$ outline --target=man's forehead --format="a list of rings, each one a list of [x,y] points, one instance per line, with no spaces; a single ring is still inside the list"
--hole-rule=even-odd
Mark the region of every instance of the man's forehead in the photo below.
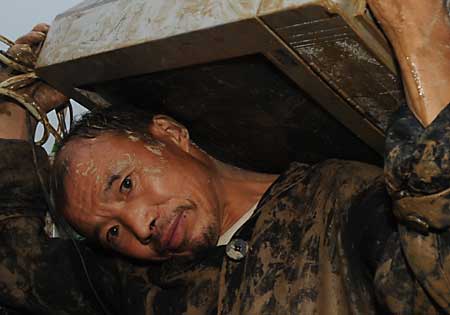
[[[111,177],[120,176],[126,170],[140,165],[141,163],[136,159],[135,154],[124,152],[119,152],[114,155],[98,156],[100,155],[87,155],[72,159],[67,168],[71,176],[78,177],[80,179],[86,178],[86,180],[94,180],[98,184],[103,184],[108,181]]]
[[[131,147],[125,146],[127,139],[123,136],[118,135],[105,134],[95,138],[79,139],[72,140],[61,149],[61,157],[72,165],[88,160],[94,161],[99,160],[99,161],[112,160],[116,157],[122,160],[130,160],[129,156],[130,148]]]
[[[67,179],[71,178],[72,185],[81,180],[84,183],[90,182],[94,179],[96,185],[102,184],[105,185],[113,176],[122,175],[123,172],[130,169],[141,169],[146,175],[154,177],[160,176],[166,167],[167,161],[162,152],[165,146],[164,144],[150,144],[144,141],[136,141],[134,138],[129,140],[127,134],[120,137],[107,135],[94,139],[82,139],[76,143],[71,144],[61,158],[66,170],[70,175]],[[112,138],[114,142],[111,143]],[[150,156],[152,157],[149,161]]]

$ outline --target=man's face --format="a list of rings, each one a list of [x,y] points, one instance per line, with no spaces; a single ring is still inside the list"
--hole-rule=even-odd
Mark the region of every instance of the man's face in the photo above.
[[[61,153],[62,159],[66,160],[67,173],[65,180],[67,203],[63,211],[66,218],[80,233],[89,238],[97,240],[105,246],[129,256],[147,260],[163,260],[175,256],[186,256],[206,246],[214,246],[218,238],[219,232],[220,205],[213,173],[206,163],[190,152],[189,145],[182,139],[173,142],[171,135],[165,136],[163,131],[159,138],[160,144],[149,144],[134,136],[106,133],[94,139],[84,139],[76,140],[68,144]]]

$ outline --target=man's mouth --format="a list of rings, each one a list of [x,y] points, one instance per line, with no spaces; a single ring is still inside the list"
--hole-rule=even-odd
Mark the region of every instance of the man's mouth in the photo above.
[[[185,211],[181,211],[180,213],[175,216],[169,224],[167,228],[165,233],[164,233],[160,243],[161,245],[161,251],[165,252],[169,250],[172,251],[176,250],[180,246],[184,240],[184,235]]]

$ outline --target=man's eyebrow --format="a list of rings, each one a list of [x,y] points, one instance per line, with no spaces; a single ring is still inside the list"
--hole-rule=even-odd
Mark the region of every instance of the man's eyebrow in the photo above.
[[[115,181],[121,178],[121,176],[116,174],[111,175],[108,179],[108,180],[104,190],[105,192],[111,189],[112,186]]]

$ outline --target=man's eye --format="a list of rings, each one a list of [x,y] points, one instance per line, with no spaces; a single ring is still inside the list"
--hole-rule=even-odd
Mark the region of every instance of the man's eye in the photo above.
[[[107,232],[106,238],[108,242],[113,243],[115,239],[119,237],[119,233],[120,231],[119,226],[113,226],[115,227],[111,227]]]
[[[127,193],[127,192],[131,191],[131,190],[133,186],[131,178],[128,175],[122,182],[120,187],[120,191],[123,193]]]

